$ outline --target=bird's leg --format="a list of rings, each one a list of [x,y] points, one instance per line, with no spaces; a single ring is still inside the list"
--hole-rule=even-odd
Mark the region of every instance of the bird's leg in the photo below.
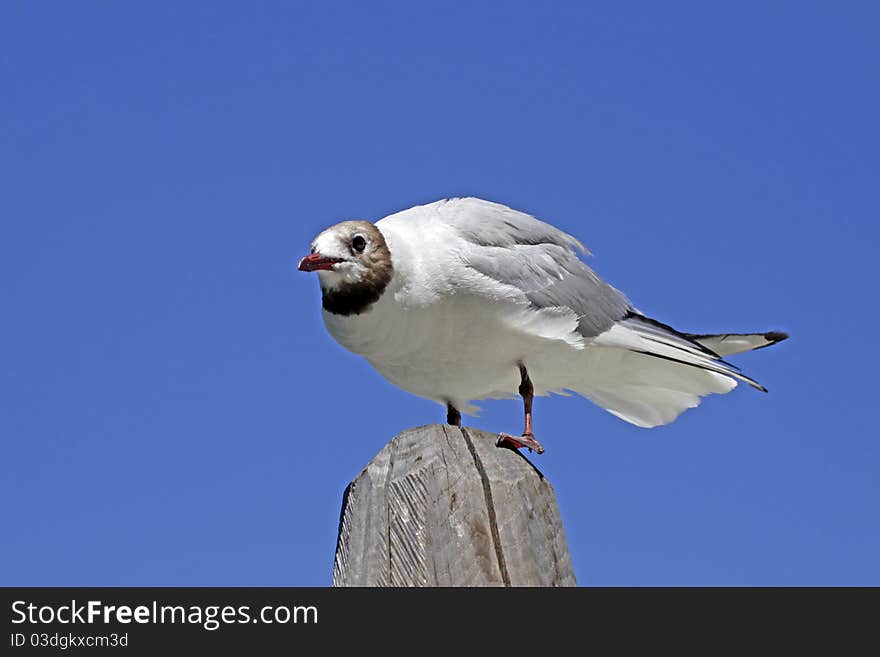
[[[447,402],[447,424],[459,427],[461,427],[461,414],[451,403]]]
[[[524,431],[521,437],[517,437],[504,433],[500,434],[496,444],[500,446],[506,445],[511,446],[517,449],[525,447],[540,454],[544,452],[544,448],[541,445],[534,437],[532,426],[532,408],[534,393],[534,389],[527,370],[524,364],[520,363],[519,368],[521,376],[521,383],[519,387],[519,393],[523,399],[524,407]]]

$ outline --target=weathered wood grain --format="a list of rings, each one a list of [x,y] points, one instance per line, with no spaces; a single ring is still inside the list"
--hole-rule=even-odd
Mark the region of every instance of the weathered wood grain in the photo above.
[[[333,586],[576,586],[574,574],[553,488],[522,454],[495,446],[496,435],[469,428],[463,430],[447,425],[430,425],[403,432],[387,444],[347,488],[343,500],[333,575]]]

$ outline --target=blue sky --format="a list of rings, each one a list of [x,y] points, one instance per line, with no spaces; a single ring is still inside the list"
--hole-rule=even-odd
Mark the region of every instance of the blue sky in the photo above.
[[[392,436],[405,428],[443,420],[440,407],[397,390],[333,342],[322,326],[317,282],[294,267],[317,231],[344,218],[371,218],[442,197],[474,194],[534,213],[576,235],[595,253],[590,264],[648,314],[686,331],[788,330],[791,341],[734,360],[771,390],[767,396],[745,388],[711,399],[666,428],[640,431],[578,398],[539,399],[536,431],[548,452],[533,459],[556,488],[579,582],[600,585],[773,585],[880,584],[880,450],[876,426],[876,243],[878,238],[880,11],[875,3],[423,3],[150,3],[4,3],[0,9],[0,172],[4,184],[0,202],[0,405],[1,585],[326,585],[329,581],[343,487]],[[473,425],[493,431],[519,430],[520,404],[491,401]]]

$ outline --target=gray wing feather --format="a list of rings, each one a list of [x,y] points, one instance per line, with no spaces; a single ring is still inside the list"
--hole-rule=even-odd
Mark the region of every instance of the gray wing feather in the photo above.
[[[517,245],[553,244],[571,249],[586,251],[585,247],[574,237],[532,216],[500,204],[476,198],[463,198],[461,199],[449,199],[438,207],[445,222],[452,226],[463,239],[481,246],[511,247]]]
[[[622,293],[606,283],[590,268],[578,258],[575,249],[586,251],[579,241],[553,226],[505,206],[477,199],[456,199],[445,204],[440,212],[462,238],[476,247],[463,253],[466,264],[482,274],[502,283],[522,290],[531,305],[536,308],[569,308],[579,317],[579,333],[588,338],[594,337],[607,330],[631,311],[632,307]]]

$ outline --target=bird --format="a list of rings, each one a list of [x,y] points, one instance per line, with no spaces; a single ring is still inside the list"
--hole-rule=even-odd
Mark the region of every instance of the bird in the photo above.
[[[476,415],[475,400],[522,398],[524,427],[521,434],[499,433],[498,445],[544,453],[532,427],[534,397],[576,393],[628,423],[645,428],[669,424],[708,395],[728,393],[741,382],[766,393],[765,387],[724,359],[728,356],[773,345],[789,337],[785,332],[702,334],[681,332],[638,311],[622,293],[600,278],[581,258],[589,253],[577,238],[533,216],[495,202],[471,197],[445,199],[400,211],[376,221],[348,220],[328,227],[312,241],[309,254],[299,261],[298,270],[317,273],[321,290],[323,322],[330,335],[347,350],[365,358],[377,372],[396,387],[445,406],[447,424],[461,426],[462,414]]]

